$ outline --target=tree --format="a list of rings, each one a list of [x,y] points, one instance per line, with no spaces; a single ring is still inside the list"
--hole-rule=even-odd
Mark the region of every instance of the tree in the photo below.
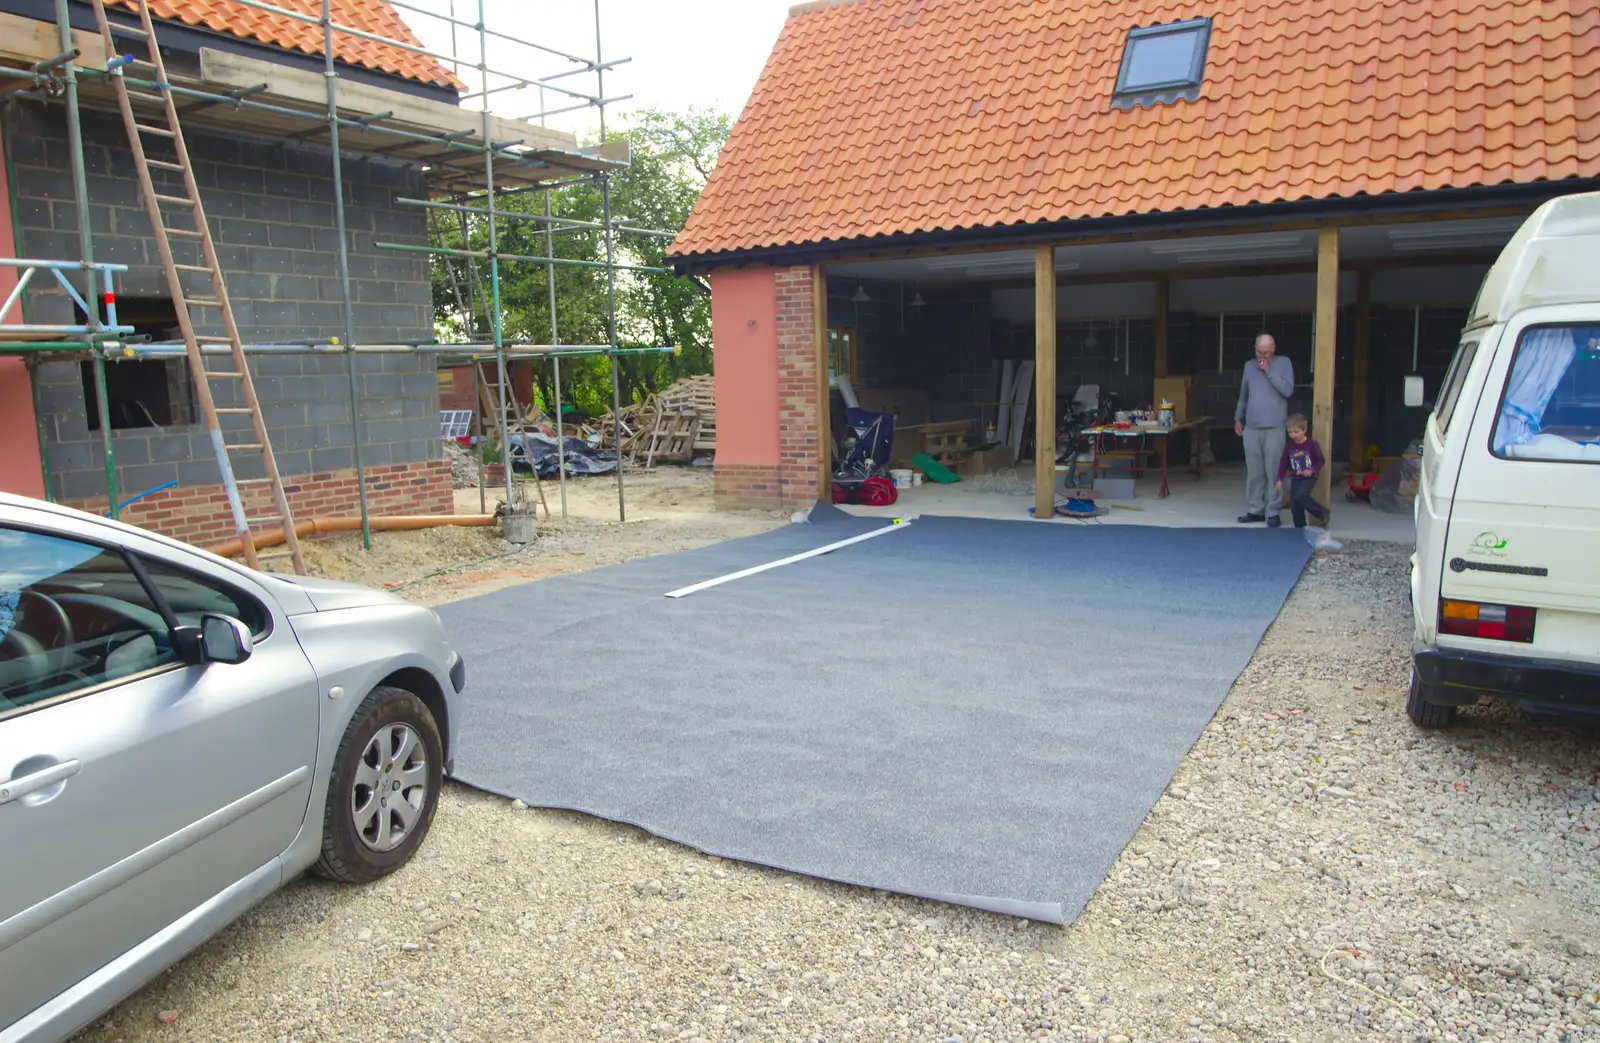
[[[682,228],[731,130],[731,118],[707,109],[676,113],[648,109],[636,114],[627,130],[607,135],[630,142],[631,166],[611,176],[611,209],[614,224],[674,234]],[[699,280],[663,273],[619,271],[616,277],[618,346],[678,346],[681,354],[618,356],[618,380],[624,404],[662,390],[681,376],[712,371],[709,291]],[[434,266],[435,316],[440,338],[491,339],[485,305],[490,283],[488,259],[441,259]],[[602,267],[557,266],[555,309],[560,344],[607,344],[607,279]],[[503,334],[506,341],[550,342],[549,265],[502,259],[500,273]],[[601,263],[606,256],[600,229],[566,226],[535,220],[502,219],[496,221],[499,252]],[[564,361],[562,399],[592,414],[606,411],[612,398],[609,361],[602,357]],[[599,184],[588,182],[548,193],[551,216],[598,224],[604,212]],[[618,264],[662,268],[670,238],[638,231],[618,231],[612,246]],[[440,210],[435,216],[436,236],[447,246],[487,250],[487,226],[484,218]],[[543,217],[546,192],[501,196],[498,210]],[[535,382],[543,406],[554,405],[550,365],[539,365]]]

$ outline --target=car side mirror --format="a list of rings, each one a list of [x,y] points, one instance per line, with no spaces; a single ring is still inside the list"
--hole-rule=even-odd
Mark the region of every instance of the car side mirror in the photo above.
[[[1404,378],[1404,388],[1403,393],[1405,406],[1411,408],[1423,407],[1425,390],[1423,377],[1418,375],[1409,375]]]
[[[249,659],[253,651],[253,639],[248,627],[238,619],[218,614],[204,614],[201,619],[201,646],[205,661],[229,664],[239,664]]]

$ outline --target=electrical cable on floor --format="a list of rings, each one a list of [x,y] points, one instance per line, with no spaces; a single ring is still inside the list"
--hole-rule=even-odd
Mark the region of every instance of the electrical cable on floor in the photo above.
[[[986,472],[975,479],[975,486],[979,493],[996,493],[1015,496],[1033,496],[1035,488],[1034,482],[1022,479],[1015,468],[1007,468]]]

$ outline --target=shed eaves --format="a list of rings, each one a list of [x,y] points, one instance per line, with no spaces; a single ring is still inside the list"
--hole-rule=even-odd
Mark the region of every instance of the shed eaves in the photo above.
[[[932,232],[1600,175],[1600,7],[1591,0],[882,0],[824,0],[794,7],[700,200],[669,252],[675,258]],[[1204,16],[1213,20],[1205,78],[1197,100],[1115,110],[1110,103],[1128,29]]]

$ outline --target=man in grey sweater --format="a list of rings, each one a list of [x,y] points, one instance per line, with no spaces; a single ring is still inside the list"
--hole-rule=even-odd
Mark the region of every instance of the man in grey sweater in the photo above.
[[[1274,337],[1263,333],[1255,341],[1255,357],[1245,368],[1236,410],[1235,431],[1243,440],[1247,468],[1246,513],[1237,519],[1242,523],[1266,522],[1271,528],[1280,526],[1281,499],[1273,489],[1273,477],[1286,440],[1285,423],[1288,413],[1288,402],[1294,387],[1293,365],[1288,358],[1277,356]]]

